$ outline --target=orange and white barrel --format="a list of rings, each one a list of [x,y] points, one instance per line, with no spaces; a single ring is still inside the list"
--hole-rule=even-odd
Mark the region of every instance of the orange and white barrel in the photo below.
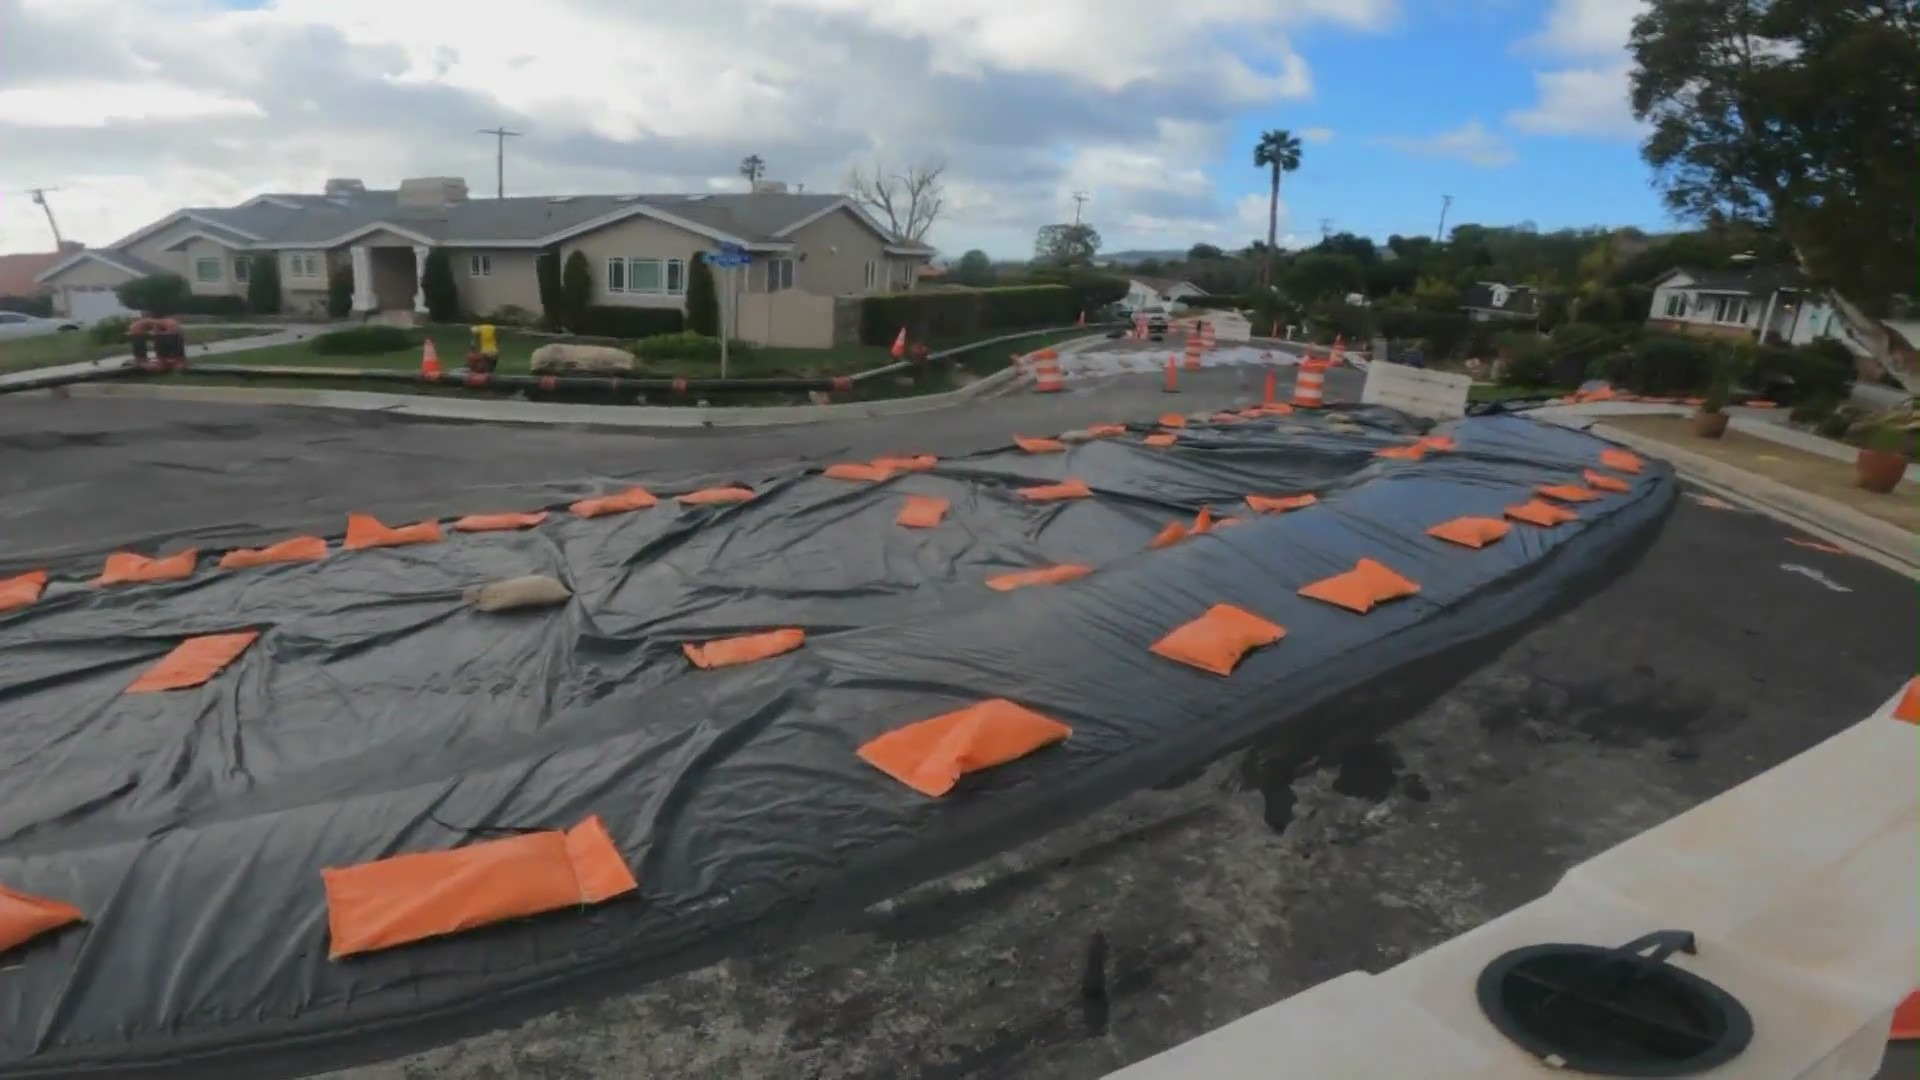
[[[1328,360],[1310,357],[1303,361],[1299,369],[1291,403],[1297,408],[1318,409],[1324,405],[1325,373],[1330,365]]]

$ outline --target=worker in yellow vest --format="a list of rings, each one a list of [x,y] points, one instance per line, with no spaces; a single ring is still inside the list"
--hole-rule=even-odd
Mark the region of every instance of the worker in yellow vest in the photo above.
[[[499,358],[498,336],[496,327],[491,324],[480,324],[472,327],[470,334],[470,347],[467,359],[467,365],[470,371],[482,373],[492,373],[497,366]]]

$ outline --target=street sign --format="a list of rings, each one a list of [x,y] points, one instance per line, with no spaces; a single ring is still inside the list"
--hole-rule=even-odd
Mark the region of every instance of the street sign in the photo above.
[[[729,269],[743,267],[750,264],[751,256],[745,249],[734,245],[726,245],[716,251],[704,252],[702,256],[705,261],[718,268]]]

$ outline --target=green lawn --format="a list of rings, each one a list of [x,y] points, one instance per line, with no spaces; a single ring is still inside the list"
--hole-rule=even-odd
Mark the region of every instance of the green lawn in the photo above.
[[[0,372],[22,371],[83,361],[131,355],[127,344],[102,344],[91,339],[87,332],[82,330],[0,342]],[[192,345],[272,333],[252,328],[188,325],[184,328],[187,344]]]

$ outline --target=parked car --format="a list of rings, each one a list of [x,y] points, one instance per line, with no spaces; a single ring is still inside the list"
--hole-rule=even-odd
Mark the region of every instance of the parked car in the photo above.
[[[44,318],[11,312],[0,312],[0,340],[18,339],[79,330],[79,323],[69,320]]]
[[[1149,336],[1155,340],[1160,340],[1166,335],[1169,329],[1169,322],[1166,314],[1162,312],[1154,312],[1147,315],[1147,329]]]

